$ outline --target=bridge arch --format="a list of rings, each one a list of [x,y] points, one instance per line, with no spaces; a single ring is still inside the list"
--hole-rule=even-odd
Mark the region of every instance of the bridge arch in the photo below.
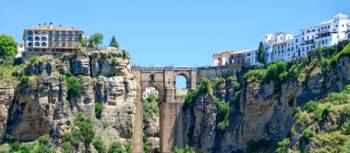
[[[143,120],[142,113],[142,106],[141,97],[145,90],[149,87],[153,87],[157,90],[159,94],[160,106],[159,116],[160,146],[160,153],[170,153],[175,143],[173,136],[174,132],[174,128],[177,117],[181,111],[182,105],[184,101],[184,92],[180,89],[176,89],[176,76],[180,76],[185,78],[186,86],[186,91],[196,88],[197,78],[197,68],[176,68],[172,67],[158,68],[151,68],[141,67],[139,68],[133,68],[132,70],[139,87],[137,98],[136,105],[135,125],[134,132],[133,144],[134,152],[138,153],[143,151],[142,137],[143,133],[142,129],[143,125],[142,120]]]

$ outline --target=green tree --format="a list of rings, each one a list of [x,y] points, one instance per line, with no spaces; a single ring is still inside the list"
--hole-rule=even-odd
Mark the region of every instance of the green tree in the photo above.
[[[264,51],[265,51],[263,42],[260,42],[259,45],[257,59],[259,62],[265,64],[265,58]]]
[[[119,48],[119,44],[116,39],[114,35],[113,34],[110,44],[110,46],[113,47]]]
[[[95,133],[92,126],[90,119],[83,114],[82,113],[78,113],[76,119],[74,121],[74,125],[77,127],[80,134],[80,139],[83,143],[85,147],[85,152],[88,153],[90,150],[90,145],[94,137]]]
[[[12,63],[12,61],[14,58],[17,52],[17,46],[15,41],[11,36],[4,34],[0,34],[0,64],[2,64],[10,62]]]
[[[91,42],[96,46],[96,50],[98,47],[98,45],[102,44],[103,39],[103,35],[100,33],[95,33],[91,35],[90,38]]]

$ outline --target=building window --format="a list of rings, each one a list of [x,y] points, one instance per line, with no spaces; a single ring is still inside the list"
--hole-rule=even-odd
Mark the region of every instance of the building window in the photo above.
[[[47,43],[46,42],[42,42],[42,44],[41,45],[45,47],[47,46]]]
[[[48,34],[51,35],[54,33],[51,31],[49,31]]]
[[[42,37],[41,40],[43,41],[47,41],[47,37]]]
[[[32,47],[30,46],[33,46],[33,44],[34,43],[30,42],[29,41],[28,46]]]
[[[36,36],[35,39],[37,41],[41,40],[40,39],[40,37]]]
[[[55,41],[59,41],[59,37],[55,37]]]
[[[62,43],[62,47],[65,47],[67,45],[64,43]]]
[[[27,38],[28,41],[32,41],[33,39],[31,36]]]
[[[52,47],[52,43],[49,43],[49,47]]]
[[[28,31],[27,33],[28,35],[32,35],[34,33],[32,31]]]
[[[40,46],[40,44],[41,43],[37,42],[36,41],[35,46]]]

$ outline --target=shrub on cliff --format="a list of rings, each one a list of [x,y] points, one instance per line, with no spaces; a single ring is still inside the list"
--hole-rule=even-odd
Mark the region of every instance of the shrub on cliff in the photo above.
[[[70,75],[68,75],[66,76],[66,80],[68,87],[68,93],[71,95],[76,95],[80,94],[82,90],[82,86],[80,82],[80,78]]]
[[[213,88],[212,90],[212,85],[209,79],[205,78],[203,78],[200,83],[198,90],[200,93],[208,93],[212,92]]]
[[[215,98],[215,102],[217,110],[217,126],[221,132],[225,132],[224,131],[228,126],[229,122],[229,118],[230,104],[224,101],[221,101],[217,98]]]
[[[132,152],[130,144],[123,143],[118,141],[114,141],[114,143],[113,141],[108,151],[108,153],[130,153]]]
[[[304,110],[306,110],[308,112],[313,112],[317,110],[318,108],[318,102],[316,101],[310,101],[304,105]]]
[[[278,61],[270,64],[262,68],[250,70],[245,74],[244,78],[248,83],[253,82],[263,83],[267,83],[272,80],[279,82],[281,82],[285,81],[288,75],[287,68],[288,64],[282,61]]]
[[[309,129],[305,129],[302,134],[302,138],[308,141],[314,136],[314,132],[313,131]]]
[[[188,92],[185,98],[185,103],[186,103],[191,105],[194,100],[200,95],[198,94],[204,94],[211,93],[213,91],[212,82],[208,79],[207,78],[203,78],[200,83],[196,88],[196,89],[188,91]]]
[[[174,147],[174,150],[173,148],[172,153],[195,153],[194,149],[191,147],[187,145],[183,148],[177,147],[178,146]]]
[[[98,120],[99,119],[102,117],[103,105],[101,103],[97,102],[95,104],[95,116]]]
[[[101,137],[102,136],[97,136],[94,138],[93,145],[94,147],[98,153],[105,153],[105,149],[106,151],[104,143]]]
[[[194,89],[196,90],[192,90],[188,91],[188,92],[185,98],[185,103],[189,104],[193,104],[191,103],[197,98],[199,93],[198,89]]]
[[[277,153],[287,153],[288,151],[288,149],[290,145],[290,140],[287,138],[283,139],[282,141],[278,142],[276,151],[274,152]]]
[[[80,137],[79,137],[82,143],[84,144],[85,148],[85,152],[90,150],[90,145],[94,137],[95,133],[92,126],[91,120],[83,114],[82,113],[78,113],[77,116],[74,121],[74,125],[78,128],[77,130],[79,131],[80,135]]]
[[[10,146],[10,148],[9,152],[12,153],[31,153],[31,148],[27,145],[21,143],[17,141],[15,141],[9,144]]]

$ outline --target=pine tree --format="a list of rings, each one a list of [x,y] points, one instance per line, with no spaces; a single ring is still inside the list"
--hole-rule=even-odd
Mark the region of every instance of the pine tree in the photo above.
[[[110,46],[113,47],[119,48],[119,44],[116,39],[114,35],[113,34],[110,44]]]
[[[260,42],[259,45],[257,59],[260,63],[265,64],[265,58],[264,51],[265,51],[263,42]]]

